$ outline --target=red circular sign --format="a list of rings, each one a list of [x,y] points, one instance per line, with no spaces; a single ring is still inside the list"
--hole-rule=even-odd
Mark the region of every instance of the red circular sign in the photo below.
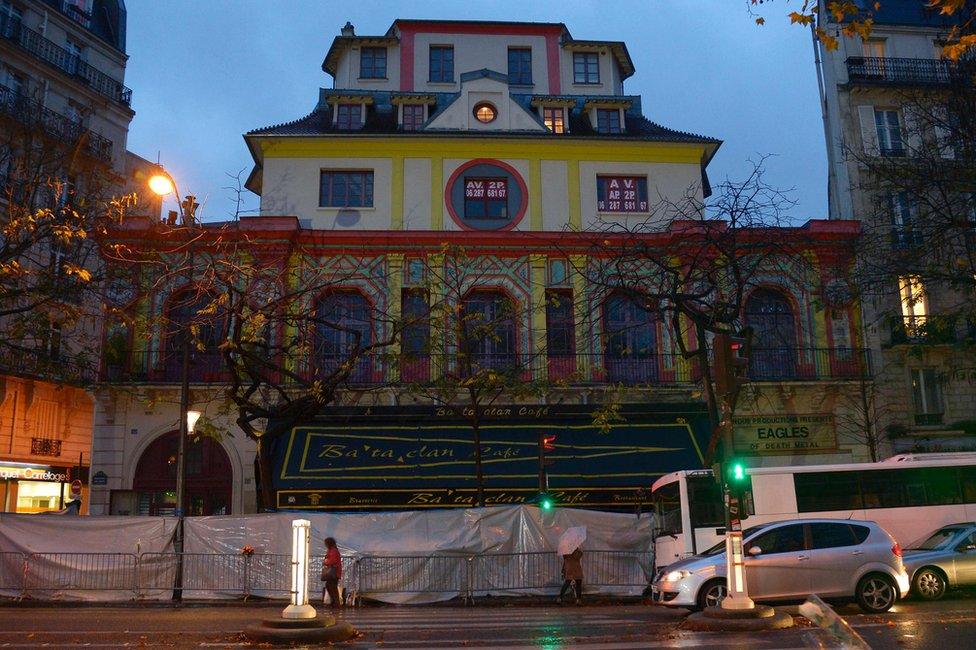
[[[82,491],[82,484],[81,480],[77,479],[72,482],[70,488],[72,495],[76,496],[80,496]]]

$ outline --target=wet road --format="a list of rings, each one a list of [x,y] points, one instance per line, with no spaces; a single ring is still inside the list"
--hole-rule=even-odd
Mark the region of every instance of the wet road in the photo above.
[[[341,615],[363,633],[360,638],[345,645],[351,648],[396,648],[400,650],[428,648],[584,648],[588,650],[625,650],[633,648],[678,647],[737,648],[790,648],[831,647],[830,638],[800,618],[798,627],[780,632],[724,634],[687,632],[678,627],[687,612],[643,605],[613,605],[573,607],[515,606],[496,605],[467,607],[447,605],[416,607],[370,607],[344,611]],[[106,648],[129,647],[226,648],[250,647],[241,631],[261,618],[278,616],[281,605],[154,607],[82,607],[67,604],[50,606],[0,606],[0,648]],[[892,612],[879,616],[864,616],[854,607],[843,607],[838,610],[874,648],[963,648],[976,646],[976,599],[956,599],[933,603],[903,602]]]

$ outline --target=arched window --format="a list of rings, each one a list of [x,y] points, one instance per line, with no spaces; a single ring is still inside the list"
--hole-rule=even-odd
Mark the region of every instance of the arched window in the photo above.
[[[187,515],[211,515],[230,514],[233,476],[229,457],[220,444],[212,439],[204,437],[195,441],[187,439],[185,451],[185,485],[184,509]],[[141,455],[137,464],[133,487],[139,498],[139,515],[172,515],[176,507],[176,479],[178,432],[174,431],[162,435],[152,442]]]
[[[786,379],[795,378],[798,351],[795,320],[793,310],[789,300],[783,292],[775,289],[763,287],[755,290],[746,301],[744,317],[745,323],[753,329],[750,365],[750,376],[756,379]]]
[[[315,359],[318,375],[329,375],[358,351],[372,344],[371,303],[361,294],[354,291],[342,291],[328,294],[321,299],[316,307],[315,344]],[[358,358],[347,380],[354,383],[367,383],[373,380],[373,362],[371,357],[365,355]]]
[[[189,373],[191,381],[218,381],[226,377],[219,347],[224,335],[225,316],[218,310],[212,314],[213,296],[194,288],[187,288],[173,295],[166,304],[166,318],[165,350],[161,360],[166,381],[177,381],[182,377],[183,345],[187,341],[190,356]]]
[[[463,354],[462,365],[470,362],[472,372],[481,368],[512,369],[517,365],[517,344],[515,306],[510,298],[501,292],[493,291],[474,291],[463,300],[459,323],[459,344]]]
[[[656,315],[632,298],[621,293],[614,293],[604,301],[602,311],[605,339],[605,347],[604,360],[609,381],[630,384],[652,382],[658,378],[658,364],[656,344]]]

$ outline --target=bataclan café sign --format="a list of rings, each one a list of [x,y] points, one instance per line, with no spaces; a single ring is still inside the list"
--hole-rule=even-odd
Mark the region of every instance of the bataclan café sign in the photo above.
[[[760,415],[735,417],[733,421],[735,450],[739,452],[756,454],[799,453],[816,453],[835,450],[837,446],[835,421],[833,414],[783,414],[781,415]]]

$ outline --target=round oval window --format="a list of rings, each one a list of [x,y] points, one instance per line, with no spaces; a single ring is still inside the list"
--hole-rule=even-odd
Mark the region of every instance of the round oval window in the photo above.
[[[473,113],[477,120],[485,124],[489,123],[495,120],[497,116],[497,112],[494,106],[488,103],[479,103],[474,108]]]

